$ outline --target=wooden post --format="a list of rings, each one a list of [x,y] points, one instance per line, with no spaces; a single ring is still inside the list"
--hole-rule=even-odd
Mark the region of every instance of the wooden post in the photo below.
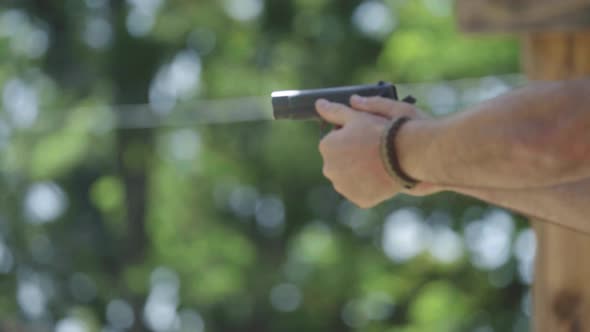
[[[586,256],[590,251],[590,236],[554,225],[542,222],[534,222],[538,242],[538,246],[534,287],[534,326],[536,332],[575,332],[590,331],[590,259]],[[590,30],[570,32],[543,32],[529,33],[523,37],[522,58],[525,71],[532,80],[560,80],[586,76],[590,76]]]
[[[458,20],[461,28],[469,32],[517,32],[522,34],[522,67],[531,80],[562,80],[590,76],[590,0],[521,0],[517,1],[497,0],[457,0]],[[539,221],[531,221],[537,235],[537,251],[533,297],[534,310],[533,315],[534,332],[579,332],[590,331],[590,258],[586,258],[590,251],[590,236],[552,224]]]

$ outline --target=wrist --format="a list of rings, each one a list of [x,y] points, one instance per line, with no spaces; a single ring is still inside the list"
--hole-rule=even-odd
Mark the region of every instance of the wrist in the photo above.
[[[407,123],[402,127],[397,135],[395,143],[396,148],[401,169],[411,177],[420,181],[434,183],[432,174],[434,173],[428,169],[430,165],[435,165],[431,150],[432,144],[435,140],[438,130],[436,125],[437,121],[433,119],[415,119]]]
[[[414,178],[413,178],[403,171],[400,164],[397,151],[396,142],[396,138],[398,133],[403,126],[411,120],[411,118],[407,116],[401,116],[392,121],[386,128],[382,136],[382,140],[380,146],[382,161],[388,174],[393,178],[398,185],[408,190],[412,190],[421,182]]]

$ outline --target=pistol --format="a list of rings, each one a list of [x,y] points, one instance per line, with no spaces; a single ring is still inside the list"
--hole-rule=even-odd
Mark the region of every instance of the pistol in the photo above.
[[[350,106],[349,100],[351,96],[355,94],[366,97],[375,96],[379,96],[396,100],[398,99],[396,88],[392,83],[380,82],[378,84],[349,86],[306,90],[296,90],[276,91],[271,94],[274,119],[313,120],[320,120],[320,117],[315,108],[315,101],[321,98],[334,102],[341,103]],[[403,101],[411,103],[415,103],[415,99],[408,95]]]

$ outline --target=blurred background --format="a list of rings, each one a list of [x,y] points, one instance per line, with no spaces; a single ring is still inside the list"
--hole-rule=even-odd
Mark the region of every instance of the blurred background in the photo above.
[[[440,117],[483,99],[494,97],[520,83],[517,41],[509,37],[464,36],[455,29],[452,0],[125,0],[2,0],[0,12],[0,331],[115,332],[121,331],[262,332],[270,331],[455,332],[528,331],[535,237],[523,218],[475,200],[449,193],[419,199],[401,195],[371,210],[359,210],[335,193],[321,173],[321,160],[317,151],[320,127],[315,123],[263,120],[269,109],[271,91],[372,83],[382,80],[399,83],[402,94],[412,93],[426,111]]]

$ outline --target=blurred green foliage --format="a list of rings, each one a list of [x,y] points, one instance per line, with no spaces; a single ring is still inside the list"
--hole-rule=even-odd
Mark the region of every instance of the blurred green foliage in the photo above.
[[[108,113],[115,126],[119,118],[115,104],[151,103],[154,109],[179,102],[267,95],[273,90],[377,82],[429,82],[518,72],[518,50],[512,37],[465,37],[455,29],[451,1],[423,0],[360,1],[356,0],[202,0],[196,1],[116,0],[4,0],[0,6],[0,81],[3,94],[0,116],[0,331],[85,331],[321,331],[456,332],[527,331],[528,321],[528,265],[526,246],[531,239],[520,218],[470,199],[446,193],[423,199],[400,196],[370,211],[360,210],[338,196],[321,175],[321,163],[316,147],[320,135],[316,124],[272,122],[201,125],[168,128],[114,129],[103,120]]]

